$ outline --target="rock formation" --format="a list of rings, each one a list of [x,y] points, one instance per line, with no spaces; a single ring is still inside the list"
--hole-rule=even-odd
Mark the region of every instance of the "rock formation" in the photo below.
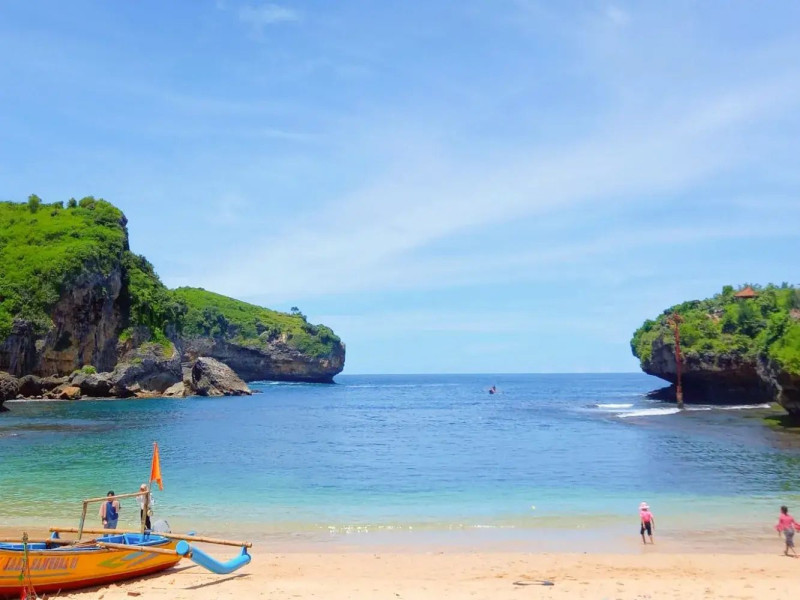
[[[793,418],[800,421],[800,309],[800,290],[785,284],[781,286],[749,286],[737,294],[730,285],[712,298],[686,302],[668,309],[655,319],[646,321],[634,334],[631,344],[633,354],[638,357],[643,371],[670,382],[672,386],[652,393],[655,397],[674,400],[677,375],[676,346],[674,327],[677,315],[682,351],[682,382],[685,402],[746,404],[778,401]]]
[[[19,381],[14,377],[6,373],[0,372],[0,411],[5,410],[3,406],[3,401],[16,398],[19,390]]]
[[[289,346],[279,339],[269,342],[265,348],[245,346],[222,338],[196,337],[183,340],[184,360],[192,361],[202,356],[211,357],[228,365],[245,381],[269,380],[282,381],[298,381],[318,383],[331,383],[335,375],[342,371],[346,354],[343,345],[338,344],[329,355],[322,357],[309,356]]]
[[[226,364],[246,381],[269,379],[290,381],[329,382],[344,368],[345,347],[328,327],[309,324],[297,308],[289,314],[258,307],[197,288],[166,289],[147,260],[130,252],[125,216],[108,202],[88,197],[65,208],[62,204],[42,205],[34,218],[26,205],[0,202],[0,226],[8,239],[0,248],[0,282],[5,283],[0,296],[0,402],[17,396],[58,398],[169,395],[182,396],[227,390],[231,393],[250,393],[246,385],[206,359],[211,358]],[[202,357],[198,372],[200,387],[196,388],[192,373]]]
[[[37,334],[32,324],[22,319],[15,319],[11,335],[0,343],[0,371],[5,371],[17,376],[32,374],[42,376],[67,375],[85,365],[93,365],[99,370],[112,370],[117,361],[116,347],[118,335],[122,328],[123,318],[118,300],[122,285],[120,268],[105,276],[95,273],[86,274],[65,291],[53,308],[51,315],[53,326],[44,334]]]
[[[770,402],[775,398],[775,388],[759,376],[759,361],[755,358],[736,353],[715,354],[711,352],[685,353],[682,367],[682,383],[684,390],[684,395],[686,403],[729,403],[734,402],[744,404]],[[641,367],[644,372],[670,382],[672,386],[652,393],[655,398],[674,400],[677,375],[674,343],[664,338],[659,338],[652,343],[652,354],[641,362]]]
[[[248,395],[252,393],[248,386],[240,379],[232,369],[225,364],[208,357],[200,357],[195,361],[191,371],[191,387],[196,395],[209,396]]]

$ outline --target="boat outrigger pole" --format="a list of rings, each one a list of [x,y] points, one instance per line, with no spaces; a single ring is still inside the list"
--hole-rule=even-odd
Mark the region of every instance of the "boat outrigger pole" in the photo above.
[[[83,505],[82,512],[77,533],[78,533],[78,540],[80,540],[84,531],[85,521],[89,504],[96,502],[112,501],[114,500],[139,496],[143,492],[139,491],[134,493],[124,494],[120,494],[113,496],[109,496],[97,498],[92,498],[83,500]]]

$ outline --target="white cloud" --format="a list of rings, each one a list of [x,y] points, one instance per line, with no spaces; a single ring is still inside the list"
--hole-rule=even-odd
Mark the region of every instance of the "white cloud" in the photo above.
[[[426,256],[424,249],[453,237],[580,207],[588,209],[636,202],[640,195],[666,194],[683,190],[706,178],[753,160],[745,133],[800,102],[800,89],[782,80],[753,83],[744,89],[700,99],[676,109],[629,115],[626,121],[565,148],[535,147],[491,160],[466,160],[434,139],[408,137],[403,145],[394,131],[385,135],[399,146],[425,149],[418,160],[396,160],[401,167],[375,177],[373,182],[311,214],[299,215],[294,225],[257,240],[221,259],[219,267],[204,272],[202,286],[236,296],[262,297],[273,302],[319,294],[463,284],[482,280],[489,273],[512,273],[514,268],[566,264],[582,256],[615,247],[630,247],[650,243],[652,232],[629,234],[611,229],[604,240],[579,242],[561,247],[541,247],[535,238],[527,240],[528,252],[494,255],[489,251],[476,256]],[[747,235],[738,225],[717,231],[701,225],[678,233],[689,237]],[[265,280],[279,283],[266,287]]]
[[[290,8],[274,4],[269,3],[258,6],[244,6],[239,9],[238,14],[239,20],[251,26],[257,31],[261,31],[264,27],[280,23],[299,21],[301,17],[300,13]]]

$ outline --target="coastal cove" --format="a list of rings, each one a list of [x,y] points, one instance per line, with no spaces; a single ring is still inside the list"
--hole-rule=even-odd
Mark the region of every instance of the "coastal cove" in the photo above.
[[[113,489],[135,489],[146,476],[152,441],[159,441],[166,489],[156,493],[156,513],[177,529],[202,528],[205,535],[245,533],[262,544],[283,548],[427,545],[568,549],[574,543],[599,552],[637,547],[636,506],[648,500],[659,520],[659,534],[670,544],[704,550],[729,538],[742,545],[774,542],[773,520],[780,504],[796,505],[800,498],[800,438],[764,427],[762,406],[691,406],[685,411],[647,397],[658,381],[642,374],[544,375],[338,376],[336,385],[255,382],[253,397],[10,402],[11,411],[0,415],[0,485],[4,491],[3,528],[75,524],[80,500]],[[132,524],[137,514],[134,506],[123,505],[121,524]],[[496,385],[499,393],[488,395],[489,386]]]

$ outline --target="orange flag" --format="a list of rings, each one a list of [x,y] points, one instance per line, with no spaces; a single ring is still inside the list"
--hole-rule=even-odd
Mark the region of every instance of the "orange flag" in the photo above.
[[[150,481],[151,485],[153,481],[158,482],[159,490],[163,491],[163,484],[162,480],[159,453],[157,442],[154,442],[154,446],[152,459],[151,466]]]

